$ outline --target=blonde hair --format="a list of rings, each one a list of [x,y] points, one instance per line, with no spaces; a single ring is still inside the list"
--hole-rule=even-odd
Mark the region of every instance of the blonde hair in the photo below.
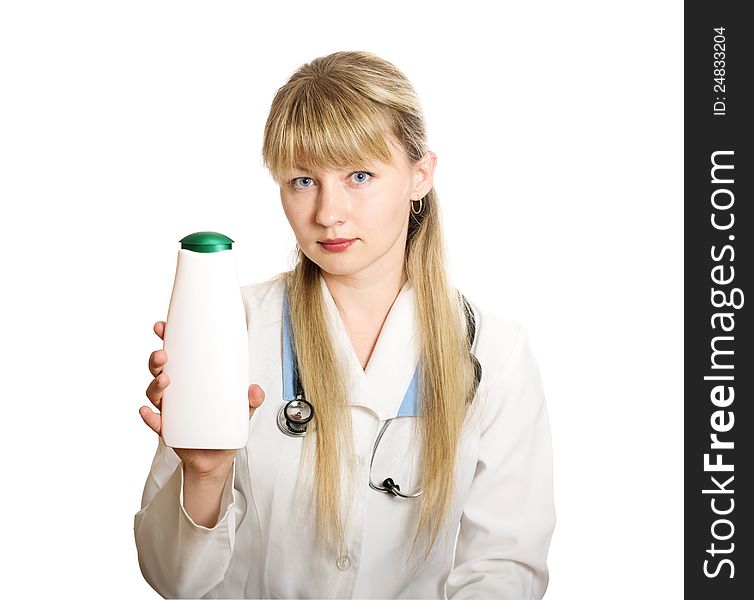
[[[321,169],[341,169],[368,158],[390,162],[389,137],[401,144],[413,165],[427,153],[426,129],[418,97],[405,75],[389,62],[367,52],[340,52],[321,57],[301,66],[276,93],[264,130],[263,159],[275,180],[282,184],[287,171],[298,165]],[[454,488],[455,462],[465,415],[466,401],[473,388],[474,376],[459,297],[448,280],[438,195],[433,187],[424,197],[422,213],[409,217],[404,269],[415,290],[421,335],[420,404],[423,415],[420,427],[422,476],[417,527],[411,548],[412,553],[422,533],[426,536],[426,558],[450,512]],[[285,274],[293,332],[301,380],[316,414],[315,444],[314,476],[317,536],[334,552],[344,543],[345,525],[340,511],[342,470],[355,464],[347,388],[329,334],[319,280],[320,268],[297,248],[294,268]]]

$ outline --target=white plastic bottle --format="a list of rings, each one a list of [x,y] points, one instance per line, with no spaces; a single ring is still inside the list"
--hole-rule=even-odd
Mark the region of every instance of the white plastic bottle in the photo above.
[[[246,446],[249,426],[249,404],[248,397],[249,375],[248,340],[246,316],[237,276],[235,255],[232,249],[233,240],[219,233],[203,231],[181,238],[174,284],[165,329],[163,346],[168,359],[163,371],[170,377],[170,383],[164,392],[161,407],[163,440],[167,446],[175,448],[235,449]]]

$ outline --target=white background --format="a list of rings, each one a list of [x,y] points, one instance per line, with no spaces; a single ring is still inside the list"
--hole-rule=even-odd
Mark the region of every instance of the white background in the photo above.
[[[294,242],[260,153],[264,120],[275,91],[300,64],[337,50],[367,49],[393,62],[412,80],[424,104],[431,146],[438,156],[436,184],[442,205],[454,283],[470,298],[498,315],[522,321],[529,330],[544,380],[554,437],[557,523],[551,547],[549,600],[682,598],[682,295],[683,11],[681,2],[420,3],[384,2],[5,2],[0,9],[0,194],[2,205],[2,537],[6,553],[2,595],[155,598],[138,569],[132,526],[157,439],[137,414],[150,379],[147,356],[161,345],[151,326],[166,316],[180,237],[197,230],[220,230],[235,239],[240,284],[258,281],[290,267]]]

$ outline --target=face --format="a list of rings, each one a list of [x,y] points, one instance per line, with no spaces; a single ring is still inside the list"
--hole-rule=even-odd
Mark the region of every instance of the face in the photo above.
[[[280,188],[282,205],[302,252],[328,274],[367,278],[377,276],[393,269],[403,269],[403,264],[411,200],[421,198],[431,189],[436,156],[430,151],[416,164],[412,165],[402,147],[392,141],[390,163],[371,160],[352,165],[345,169],[320,172],[297,168],[289,172]],[[327,244],[329,240],[349,240],[344,244]]]

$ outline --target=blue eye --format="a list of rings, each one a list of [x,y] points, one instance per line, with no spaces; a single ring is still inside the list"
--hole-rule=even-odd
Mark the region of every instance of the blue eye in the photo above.
[[[299,177],[295,178],[291,181],[291,185],[294,187],[298,187],[307,188],[312,186],[307,184],[297,185],[297,182],[301,181],[302,182],[313,182],[312,178],[303,176],[304,177]]]
[[[352,173],[351,178],[352,176],[357,183],[363,183],[374,175],[370,173],[365,171],[359,171]]]

